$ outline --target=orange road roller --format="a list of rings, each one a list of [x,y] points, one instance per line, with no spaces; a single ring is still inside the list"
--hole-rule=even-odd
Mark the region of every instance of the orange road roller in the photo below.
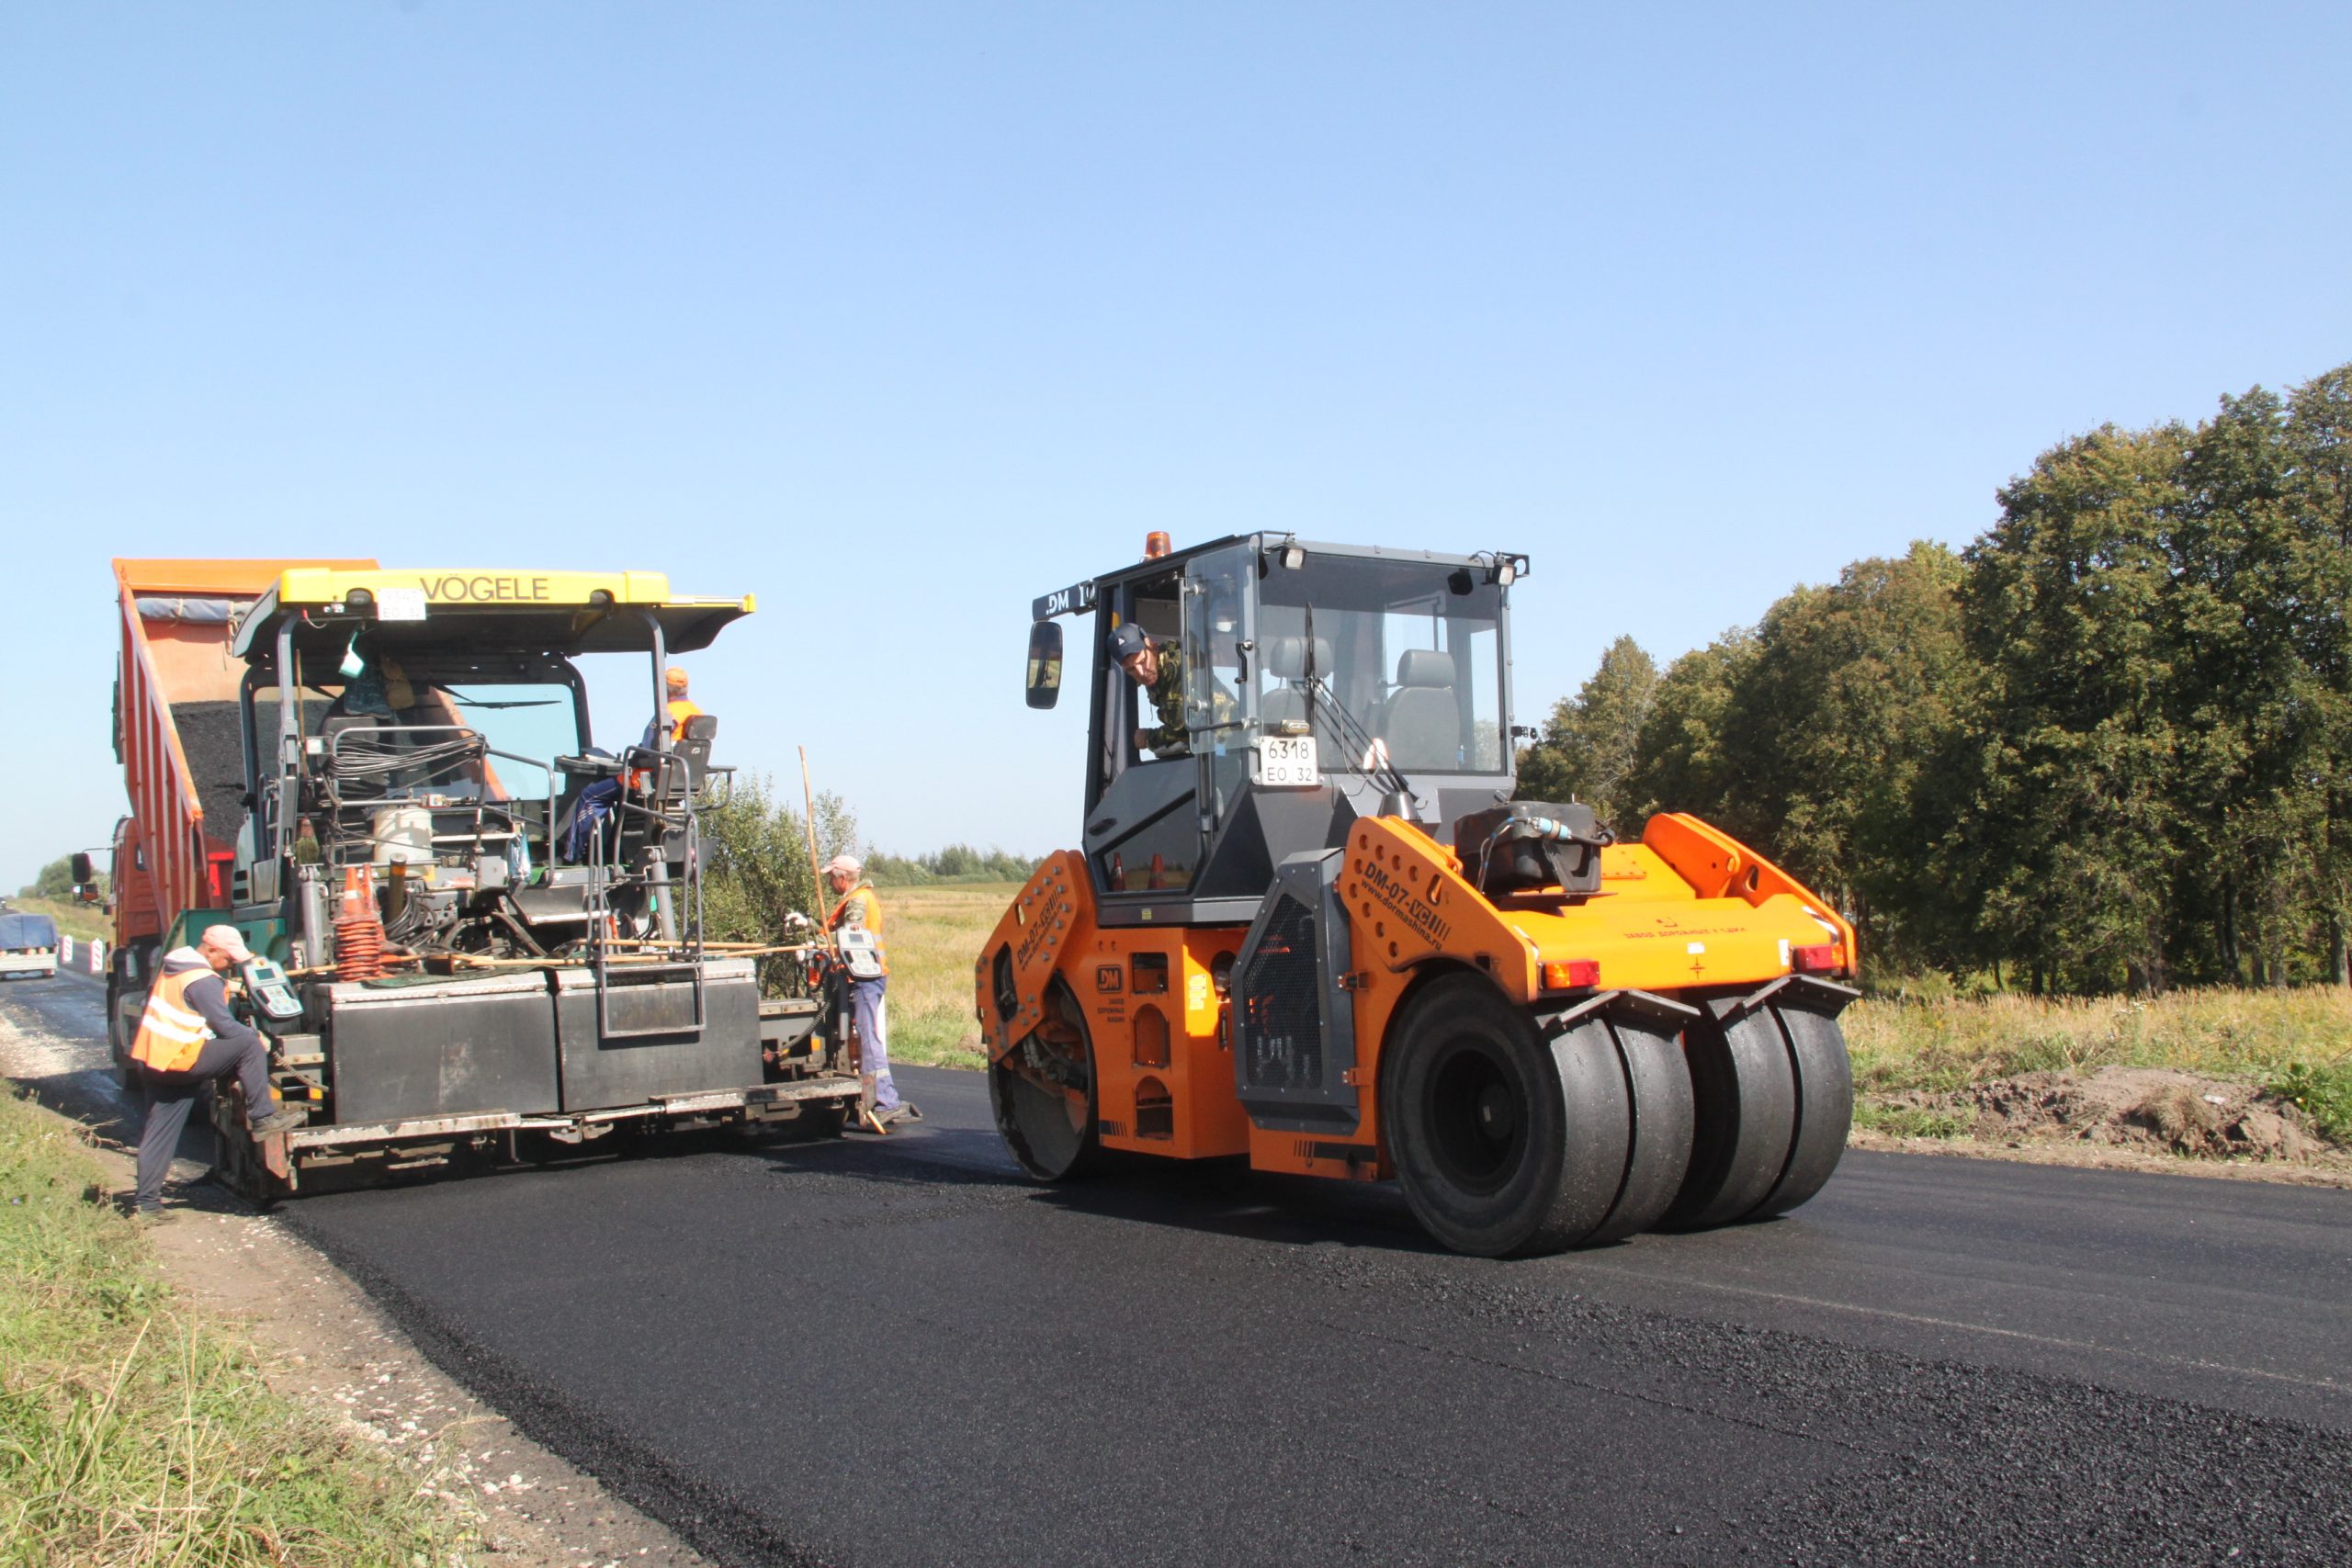
[[[1660,813],[1622,842],[1581,804],[1515,801],[1508,603],[1527,558],[1499,550],[1460,555],[1321,544],[1261,533],[1171,552],[1156,534],[1142,562],[1036,599],[1026,665],[1029,705],[1053,706],[1063,684],[1063,618],[1092,615],[1089,737],[1082,845],[1051,855],[1012,901],[977,960],[977,1000],[999,1130],[1023,1169],[1046,1182],[1077,1176],[1102,1149],[1192,1160],[1246,1156],[1253,1168],[1357,1180],[1396,1179],[1419,1221],[1447,1247],[1482,1256],[1544,1254],[1657,1229],[1691,1229],[1770,1217],[1806,1201],[1835,1170],[1851,1121],[1851,1075],[1838,1019],[1858,964],[1853,927],[1826,902],[1743,845],[1688,815]]]

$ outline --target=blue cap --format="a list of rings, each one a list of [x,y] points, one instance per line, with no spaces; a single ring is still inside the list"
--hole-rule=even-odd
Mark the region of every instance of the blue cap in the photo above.
[[[1145,649],[1147,640],[1142,629],[1131,621],[1115,626],[1109,635],[1107,646],[1114,661],[1122,663]]]

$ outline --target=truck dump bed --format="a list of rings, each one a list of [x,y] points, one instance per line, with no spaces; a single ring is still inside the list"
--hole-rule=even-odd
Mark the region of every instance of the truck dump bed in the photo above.
[[[131,807],[118,839],[114,870],[117,945],[159,938],[180,911],[225,907],[229,898],[228,870],[243,816],[243,766],[235,697],[245,666],[229,651],[237,618],[288,569],[306,565],[365,570],[372,561],[117,559],[113,564],[119,591],[119,637],[115,743]]]

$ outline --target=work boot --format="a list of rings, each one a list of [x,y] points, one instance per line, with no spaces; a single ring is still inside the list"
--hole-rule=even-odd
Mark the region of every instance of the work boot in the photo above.
[[[262,1137],[290,1130],[307,1122],[309,1112],[306,1107],[282,1104],[264,1116],[249,1123],[248,1131],[254,1137]]]
[[[911,1102],[902,1101],[879,1111],[878,1119],[886,1127],[902,1122],[919,1122],[922,1119],[921,1111]]]
[[[149,1208],[134,1207],[130,1216],[134,1226],[141,1230],[150,1230],[168,1224],[174,1219],[174,1212],[160,1207]]]

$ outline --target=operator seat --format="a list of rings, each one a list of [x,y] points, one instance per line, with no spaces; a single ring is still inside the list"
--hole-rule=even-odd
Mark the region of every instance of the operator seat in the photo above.
[[[1418,649],[1406,650],[1399,659],[1396,685],[1386,708],[1385,729],[1389,756],[1396,768],[1408,773],[1416,768],[1452,769],[1460,766],[1463,722],[1455,688],[1455,665],[1453,657],[1441,649]]]
[[[703,793],[718,722],[717,716],[702,712],[687,718],[679,736],[673,743],[673,750],[684,760],[686,777],[685,794],[698,798]]]
[[[1264,639],[1264,659],[1266,673],[1280,683],[1272,686],[1261,695],[1260,717],[1269,728],[1285,722],[1305,722],[1307,716],[1306,688],[1306,661],[1307,639],[1302,636],[1283,636]],[[1334,666],[1331,639],[1318,637],[1314,639],[1315,669],[1317,678],[1328,679]]]

